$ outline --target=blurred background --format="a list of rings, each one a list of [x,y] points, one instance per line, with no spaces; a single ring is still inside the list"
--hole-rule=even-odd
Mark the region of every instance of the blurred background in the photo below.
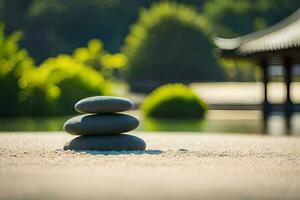
[[[0,0],[0,131],[61,131],[63,123],[69,116],[75,114],[74,105],[81,98],[97,95],[112,95],[128,97],[135,102],[136,108],[131,113],[143,119],[139,131],[179,131],[245,133],[263,133],[263,123],[260,110],[263,99],[263,85],[261,81],[261,72],[256,63],[249,60],[238,62],[218,57],[215,51],[215,46],[213,41],[215,37],[232,38],[263,29],[284,19],[300,8],[300,0],[173,0],[166,1],[150,0]],[[278,67],[273,69],[274,74],[270,88],[270,101],[276,103],[284,102],[284,90],[282,73]],[[270,135],[284,134],[283,116],[275,114],[270,117]],[[292,82],[293,101],[300,103],[298,76]],[[292,119],[294,135],[300,134],[300,117],[295,114]]]

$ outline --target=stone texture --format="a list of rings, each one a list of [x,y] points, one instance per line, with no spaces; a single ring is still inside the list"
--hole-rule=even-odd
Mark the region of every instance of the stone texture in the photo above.
[[[126,111],[132,108],[134,103],[130,100],[125,98],[109,96],[93,96],[95,97],[91,97],[85,98],[79,101],[75,104],[75,110],[81,113],[112,113]]]
[[[135,136],[123,134],[116,134],[118,135],[96,136],[80,136],[75,138],[69,142],[64,145],[64,150],[88,150],[109,151],[120,151],[125,150],[123,151],[140,150],[145,150],[146,146],[145,142],[141,139]]]
[[[103,114],[99,115],[95,114],[89,114],[77,116],[70,119],[65,122],[64,126],[64,130],[69,133],[75,135],[105,135],[122,133],[131,131],[138,127],[139,123],[138,119],[128,115],[114,113],[116,114]]]

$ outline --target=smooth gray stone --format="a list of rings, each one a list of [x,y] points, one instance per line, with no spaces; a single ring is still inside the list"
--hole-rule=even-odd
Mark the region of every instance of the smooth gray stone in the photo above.
[[[130,100],[125,98],[109,96],[93,96],[95,97],[90,97],[82,99],[75,104],[75,110],[81,113],[112,113],[126,111],[132,108],[134,103]]]
[[[63,128],[67,132],[74,135],[103,135],[123,133],[133,130],[138,127],[139,123],[138,119],[128,115],[114,113],[116,114],[100,114],[102,115],[94,114],[90,114],[80,115],[72,118],[66,121]]]
[[[97,136],[80,136],[75,138],[69,142],[64,145],[63,149],[66,150],[88,150],[109,151],[121,151],[144,150],[146,149],[146,145],[144,141],[144,140],[135,136],[124,134],[117,134],[119,135]]]

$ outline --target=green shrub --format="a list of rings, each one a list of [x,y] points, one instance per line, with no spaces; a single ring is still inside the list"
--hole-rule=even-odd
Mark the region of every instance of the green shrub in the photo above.
[[[128,69],[127,76],[133,90],[144,83],[151,82],[163,83],[170,82],[179,82],[202,81],[219,80],[222,78],[221,71],[217,64],[215,59],[212,54],[212,47],[208,37],[210,27],[208,23],[201,18],[192,8],[182,5],[174,3],[166,3],[155,4],[148,10],[143,10],[139,20],[136,24],[132,26],[131,31],[125,40],[125,45],[122,50],[124,54],[128,57]]]
[[[88,44],[88,48],[82,48],[74,53],[73,57],[66,55],[60,55],[54,58],[50,58],[46,60],[37,68],[34,64],[33,60],[28,54],[26,50],[19,48],[18,42],[21,36],[21,32],[16,32],[8,36],[4,35],[4,25],[0,23],[0,91],[1,95],[0,104],[4,106],[0,110],[0,116],[39,115],[63,115],[70,114],[75,112],[73,106],[78,100],[87,96],[110,94],[110,82],[106,80],[100,72],[93,69],[97,63],[101,63],[100,56],[112,56],[106,63],[114,67],[120,62],[116,62],[116,56],[108,54],[102,53],[101,41],[95,40],[91,40]]]
[[[219,64],[223,69],[228,81],[237,82],[250,82],[262,80],[260,76],[261,74],[261,69],[257,64],[255,61],[246,58],[236,59],[224,58],[220,58],[218,62],[219,62]]]
[[[109,86],[109,82],[105,80],[101,73],[82,63],[77,61],[68,55],[60,55],[55,58],[50,58],[44,61],[39,68],[25,73],[21,81],[24,88],[23,94],[25,103],[28,107],[30,113],[34,115],[41,115],[50,114],[57,115],[74,113],[74,104],[80,99],[89,96],[109,94],[110,90]]]
[[[188,119],[203,118],[207,108],[206,104],[189,88],[182,84],[167,84],[156,89],[146,98],[141,107],[141,109],[145,116],[153,118]]]
[[[102,56],[106,53],[103,48],[103,43],[98,39],[92,39],[87,43],[87,47],[80,47],[75,49],[72,57],[76,60],[97,70],[100,71],[102,70],[102,66],[100,61]]]
[[[4,25],[0,23],[0,95],[1,93],[0,101],[0,105],[2,105],[0,111],[0,116],[13,116],[20,113],[24,105],[20,104],[19,101],[20,97],[19,94],[21,90],[19,80],[25,70],[31,70],[34,66],[33,60],[28,54],[26,50],[19,48],[18,43],[21,37],[21,32],[16,32],[5,37],[4,30]]]
[[[92,39],[88,42],[87,47],[80,47],[75,49],[72,56],[75,60],[85,65],[87,65],[102,73],[105,77],[109,79],[114,78],[114,72],[118,71],[124,67],[125,66],[127,62],[127,58],[125,55],[118,53],[112,54],[107,52],[103,49],[103,45],[100,39]]]

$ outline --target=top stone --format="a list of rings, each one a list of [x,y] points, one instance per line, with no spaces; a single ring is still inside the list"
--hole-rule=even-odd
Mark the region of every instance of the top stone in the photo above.
[[[132,108],[134,103],[130,100],[125,98],[109,96],[93,96],[95,97],[90,97],[82,99],[75,104],[75,110],[79,112],[80,113],[100,113],[98,114],[107,113],[112,113],[126,111]]]

